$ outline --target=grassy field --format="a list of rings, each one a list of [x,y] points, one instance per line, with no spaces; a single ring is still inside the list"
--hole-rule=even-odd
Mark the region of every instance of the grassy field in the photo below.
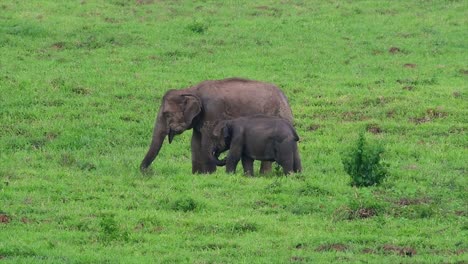
[[[150,0],[68,1],[0,1],[0,263],[407,263],[468,263],[467,130],[468,53],[466,1],[154,1]],[[221,169],[210,175],[191,175],[190,130],[175,138],[173,143],[164,145],[150,175],[141,175],[138,167],[149,145],[155,117],[163,94],[169,89],[183,88],[207,79],[219,79],[234,76],[276,83],[289,98],[299,136],[304,172],[286,177],[274,174],[249,178],[240,174],[228,175]],[[369,141],[384,144],[386,151],[381,159],[389,164],[390,175],[380,187],[352,188],[341,163],[341,151],[355,143],[362,130]]]

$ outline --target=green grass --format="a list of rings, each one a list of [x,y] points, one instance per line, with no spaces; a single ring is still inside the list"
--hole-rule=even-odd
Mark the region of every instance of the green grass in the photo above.
[[[468,44],[466,38],[466,1],[208,1],[97,1],[0,1],[0,261],[7,263],[257,263],[464,263],[468,262],[467,135]],[[149,175],[141,175],[137,168],[147,149],[160,99],[166,90],[185,87],[207,79],[218,79],[233,76],[244,77],[276,83],[290,99],[299,136],[304,172],[287,177],[271,175],[248,178],[240,174],[227,176],[222,169],[211,175],[191,175],[190,131],[178,136],[171,145],[165,144]],[[352,188],[341,163],[340,152],[355,142],[363,129],[369,141],[379,141],[387,149],[382,158],[389,166],[390,176],[380,187]]]

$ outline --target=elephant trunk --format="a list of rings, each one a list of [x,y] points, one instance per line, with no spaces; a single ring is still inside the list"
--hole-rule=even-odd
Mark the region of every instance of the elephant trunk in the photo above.
[[[165,138],[169,133],[171,142],[172,141],[173,133],[167,126],[166,120],[162,114],[161,108],[158,114],[158,116],[156,120],[153,133],[152,140],[150,147],[146,155],[141,163],[140,168],[141,171],[145,171],[151,164],[157,156],[162,146],[163,142]]]
[[[220,161],[219,157],[221,153],[221,152],[214,150],[212,153],[212,159],[213,163],[214,163],[218,166],[225,166],[226,164],[226,158],[225,158],[221,160]]]
[[[219,166],[225,166],[226,164],[226,158],[225,158],[221,160],[218,160],[220,159],[216,157],[216,165]]]

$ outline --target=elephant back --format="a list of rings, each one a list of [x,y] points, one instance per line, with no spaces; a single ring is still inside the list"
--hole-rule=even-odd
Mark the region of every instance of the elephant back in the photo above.
[[[192,88],[194,93],[196,93],[202,100],[206,115],[205,120],[222,119],[231,119],[243,116],[249,116],[259,114],[280,117],[293,123],[293,115],[286,96],[278,87],[272,84],[263,82],[238,78],[230,78],[230,79],[207,81],[203,82]],[[224,116],[219,116],[220,113]]]

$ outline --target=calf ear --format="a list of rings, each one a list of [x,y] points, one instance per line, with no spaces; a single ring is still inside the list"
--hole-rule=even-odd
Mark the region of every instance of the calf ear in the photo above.
[[[225,122],[221,120],[220,120],[216,121],[216,122],[212,131],[214,137],[218,138],[222,135],[224,126],[225,126]]]

